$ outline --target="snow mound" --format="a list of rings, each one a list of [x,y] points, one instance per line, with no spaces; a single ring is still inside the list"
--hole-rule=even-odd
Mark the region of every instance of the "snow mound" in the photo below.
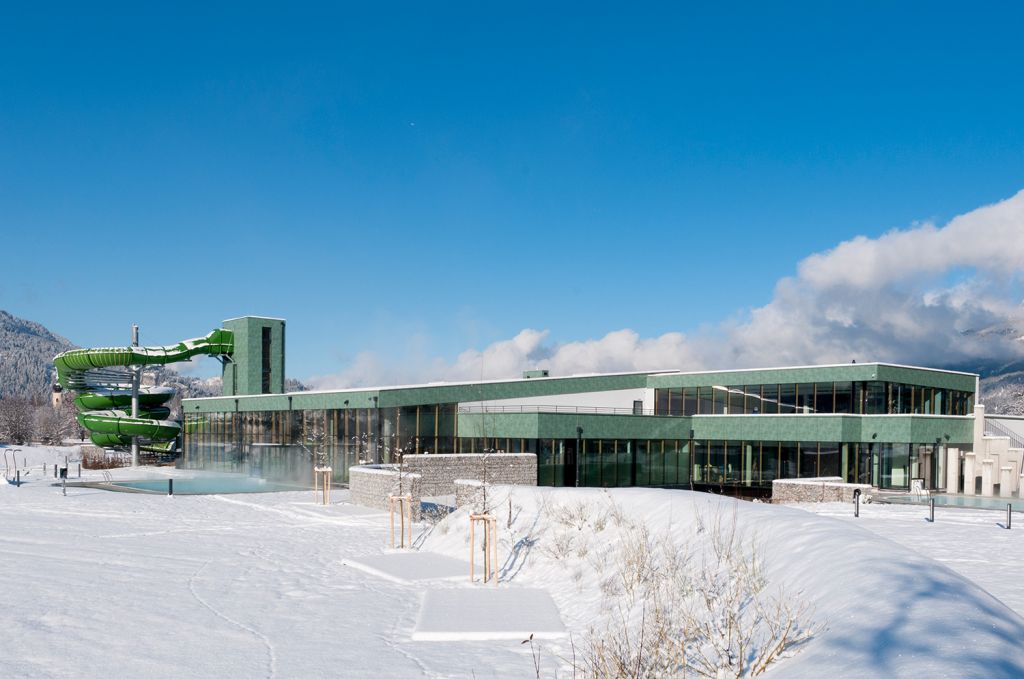
[[[706,563],[708,537],[717,525],[733,525],[739,544],[756,546],[767,593],[790,600],[801,613],[800,623],[811,635],[782,654],[777,667],[786,677],[952,675],[963,677],[1024,677],[1024,619],[985,591],[937,561],[855,525],[788,507],[744,502],[701,493],[654,489],[573,489],[502,487],[494,492],[489,510],[497,516],[502,583],[546,589],[552,596],[575,639],[615,628],[615,617],[629,607],[629,583],[623,586],[623,574],[638,569],[663,567],[627,560],[638,535],[650,545],[651,553],[691,555],[690,565]],[[468,559],[468,510],[464,507],[433,528],[423,540],[423,549]],[[626,634],[640,622],[634,617],[620,621]],[[554,652],[568,658],[572,649],[555,646]]]

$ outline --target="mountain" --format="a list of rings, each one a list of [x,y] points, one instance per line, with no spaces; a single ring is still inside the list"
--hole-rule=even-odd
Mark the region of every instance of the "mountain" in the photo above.
[[[1018,317],[1011,317],[1000,323],[987,327],[961,332],[966,339],[982,346],[991,346],[991,356],[1007,356],[1003,359],[980,359],[964,364],[944,366],[949,369],[976,373],[980,375],[980,402],[986,406],[986,412],[990,414],[1024,415],[1024,359],[1017,358],[1020,354],[1019,345],[1024,344],[1024,320]]]
[[[1013,415],[1024,415],[1024,371],[1015,371],[982,378],[981,383],[982,402],[986,407],[986,412],[990,414]]]
[[[53,359],[58,353],[77,347],[71,341],[53,333],[40,324],[17,317],[0,309],[0,398],[48,399],[55,381]],[[221,395],[221,377],[202,379],[181,374],[168,366],[153,366],[145,369],[144,384],[171,386],[178,390],[176,399],[215,396]],[[295,379],[288,379],[285,387],[290,391],[303,391],[307,388]]]
[[[21,397],[31,399],[48,399],[54,379],[53,357],[61,352],[75,347],[69,340],[53,333],[38,323],[19,318],[5,311],[0,310],[0,398]]]

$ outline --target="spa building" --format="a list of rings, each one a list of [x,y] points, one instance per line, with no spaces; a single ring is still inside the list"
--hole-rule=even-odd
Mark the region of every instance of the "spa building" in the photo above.
[[[682,487],[753,496],[769,493],[773,479],[827,476],[893,490],[908,490],[913,478],[929,490],[980,492],[979,484],[997,485],[1007,465],[1013,493],[1019,485],[1021,437],[1007,421],[995,433],[977,402],[978,378],[976,374],[882,363],[863,363],[699,372],[661,371],[580,375],[549,375],[547,371],[528,371],[517,379],[284,393],[284,320],[249,317],[232,320],[237,349],[232,361],[224,363],[224,396],[185,400],[181,467],[308,479],[314,458],[326,459],[339,483],[345,483],[352,465],[394,463],[407,453],[536,453],[539,485],[606,487],[639,486]]]

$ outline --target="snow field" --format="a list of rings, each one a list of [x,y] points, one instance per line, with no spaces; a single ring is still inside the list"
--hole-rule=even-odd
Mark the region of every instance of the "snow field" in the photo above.
[[[932,675],[966,677],[1024,677],[1024,620],[988,592],[942,563],[856,524],[816,515],[799,508],[742,502],[707,494],[649,489],[572,489],[506,487],[495,492],[492,509],[497,515],[503,581],[550,590],[573,637],[573,646],[556,641],[544,643],[543,650],[564,660],[586,652],[587,639],[620,637],[639,627],[643,601],[637,602],[622,574],[641,567],[665,569],[665,553],[689,555],[685,570],[707,576],[708,540],[714,524],[735,525],[738,545],[749,545],[762,554],[767,596],[781,596],[805,611],[802,620],[814,634],[770,670],[786,677]],[[421,548],[468,559],[468,519],[464,509],[431,529]],[[641,564],[630,542],[647,541],[653,563]],[[940,532],[932,538],[964,548],[959,535]],[[871,511],[881,513],[895,508],[874,506]],[[510,496],[512,521],[508,522]]]
[[[512,610],[511,601],[484,601],[493,586],[468,583],[468,518],[463,510],[436,522],[416,525],[417,556],[390,551],[387,514],[347,504],[342,491],[330,507],[315,506],[311,492],[224,496],[150,496],[69,487],[66,495],[38,477],[19,488],[0,484],[0,570],[4,575],[4,604],[0,609],[4,677],[216,676],[261,677],[534,677],[533,651],[538,652],[542,677],[571,676],[574,652],[579,665],[589,640],[635,634],[647,594],[665,595],[642,581],[668,582],[650,574],[680,559],[689,574],[714,572],[714,526],[734,527],[740,554],[749,547],[761,555],[766,597],[781,594],[807,608],[799,623],[814,633],[767,672],[779,677],[1024,677],[1024,619],[999,600],[1021,601],[1021,577],[1012,575],[1022,547],[1018,531],[998,530],[996,513],[959,511],[921,529],[919,508],[869,505],[855,521],[847,506],[779,507],[680,491],[617,489],[498,488],[492,500],[498,521],[502,592],[541,590],[551,595],[570,639],[535,639],[533,648],[516,639],[473,641],[460,634]],[[176,475],[175,470],[111,470],[115,478]],[[413,640],[431,624],[448,621],[434,641]],[[32,451],[37,464],[63,454],[59,448]],[[525,596],[518,602],[527,614],[544,608]],[[439,597],[443,605],[422,606],[427,597]]]

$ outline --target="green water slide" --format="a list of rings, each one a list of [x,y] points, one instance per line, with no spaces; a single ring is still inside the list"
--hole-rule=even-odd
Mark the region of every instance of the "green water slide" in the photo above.
[[[130,446],[133,437],[140,437],[140,448],[160,451],[177,437],[181,427],[177,422],[166,420],[171,411],[165,404],[173,398],[174,390],[167,387],[140,387],[138,417],[131,416],[131,374],[128,369],[149,365],[161,365],[188,360],[197,355],[232,356],[234,349],[234,336],[231,330],[217,329],[205,336],[162,347],[121,347],[78,349],[63,352],[54,358],[58,382],[63,389],[78,392],[75,403],[79,411],[77,418],[80,425],[89,431],[92,442],[101,447]]]

